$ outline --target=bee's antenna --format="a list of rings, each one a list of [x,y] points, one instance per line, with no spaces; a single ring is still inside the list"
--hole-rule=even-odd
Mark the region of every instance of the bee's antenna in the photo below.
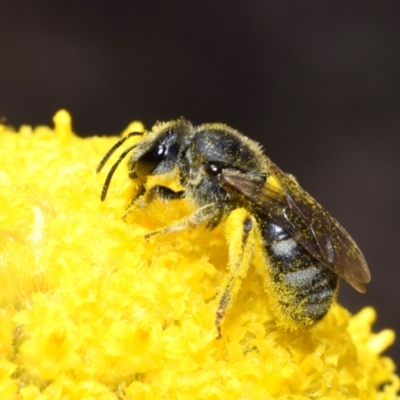
[[[103,186],[101,196],[101,202],[102,200],[103,202],[106,197],[111,180],[114,173],[117,168],[121,162],[126,156],[129,152],[133,150],[139,144],[134,144],[126,149],[120,156],[116,162],[113,165],[109,171]],[[115,151],[114,147],[116,148],[120,146],[123,142],[122,143],[121,140],[116,144],[119,146],[115,146],[110,150]],[[101,163],[100,162],[101,168],[104,164],[103,161],[105,157],[104,157]],[[106,154],[107,158],[109,157],[108,153]]]
[[[115,151],[117,149],[128,139],[133,136],[139,135],[143,135],[145,133],[143,132],[130,132],[130,133],[120,139],[105,155],[100,162],[96,169],[96,173],[99,173],[102,169],[105,164],[111,156]]]

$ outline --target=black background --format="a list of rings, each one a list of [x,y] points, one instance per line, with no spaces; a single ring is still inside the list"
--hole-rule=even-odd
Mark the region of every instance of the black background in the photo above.
[[[400,333],[399,304],[399,253],[400,113],[400,1],[307,1],[299,0],[173,1],[63,1],[43,0],[26,2],[0,1],[0,116],[6,117],[9,124],[51,124],[52,117],[59,108],[66,108],[72,113],[75,131],[80,135],[119,134],[131,120],[140,119],[149,127],[157,120],[167,120],[184,116],[196,124],[204,122],[224,122],[263,143],[266,154],[283,169],[294,174],[303,186],[327,208],[349,231],[362,249],[370,266],[373,278],[366,295],[360,295],[343,282],[340,293],[341,302],[354,312],[366,305],[372,305],[379,311],[375,329],[393,328]],[[400,362],[400,346],[396,343],[388,353]]]

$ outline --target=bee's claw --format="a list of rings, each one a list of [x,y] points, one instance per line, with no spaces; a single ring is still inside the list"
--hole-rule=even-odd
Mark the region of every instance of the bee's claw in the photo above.
[[[148,240],[153,236],[162,232],[158,231],[154,231],[152,232],[151,232],[145,235],[144,237],[147,241]]]

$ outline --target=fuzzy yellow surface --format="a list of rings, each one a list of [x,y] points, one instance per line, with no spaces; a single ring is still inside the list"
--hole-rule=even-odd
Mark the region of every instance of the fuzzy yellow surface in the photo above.
[[[277,328],[261,278],[251,269],[232,308],[224,320],[221,340],[216,340],[217,332],[214,323],[217,307],[216,294],[227,271],[227,246],[221,226],[211,232],[200,227],[188,232],[156,236],[146,242],[144,235],[190,213],[190,207],[183,199],[164,203],[157,201],[147,208],[133,210],[126,222],[121,219],[134,187],[123,164],[115,175],[106,202],[98,200],[106,173],[96,175],[95,169],[100,159],[118,139],[102,137],[83,139],[72,134],[70,117],[64,110],[55,115],[55,128],[22,126],[18,132],[0,124],[0,288],[0,399],[279,399],[394,399],[400,386],[393,362],[380,354],[395,340],[393,331],[371,332],[376,312],[368,307],[353,317],[336,303],[323,321],[311,328],[289,332]]]

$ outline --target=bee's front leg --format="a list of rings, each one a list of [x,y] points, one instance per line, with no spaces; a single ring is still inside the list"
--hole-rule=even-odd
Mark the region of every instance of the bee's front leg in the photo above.
[[[148,202],[150,202],[157,198],[168,201],[171,200],[181,199],[185,197],[185,191],[183,190],[175,191],[171,189],[168,187],[160,185],[155,185],[148,190]]]
[[[241,208],[233,211],[226,220],[225,227],[225,234],[229,247],[229,258],[228,263],[229,271],[224,281],[219,299],[219,303],[215,321],[218,332],[218,339],[222,338],[221,331],[221,323],[226,313],[235,301],[243,280],[246,276],[252,260],[255,242],[256,220],[247,210]]]
[[[175,191],[168,187],[160,185],[156,185],[152,187],[146,192],[143,183],[139,189],[137,194],[135,196],[129,203],[124,214],[123,213],[122,219],[125,220],[131,211],[134,207],[140,208],[144,208],[153,201],[158,198],[166,201],[173,200],[181,199],[185,197],[185,190]]]

